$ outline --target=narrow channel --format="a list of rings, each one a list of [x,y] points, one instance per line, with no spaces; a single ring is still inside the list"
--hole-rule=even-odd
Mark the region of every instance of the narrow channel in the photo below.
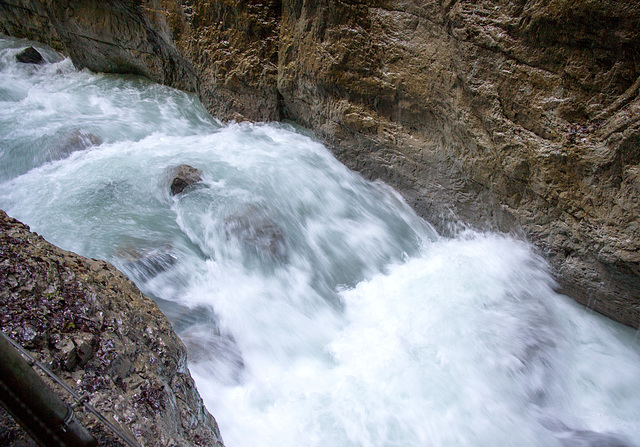
[[[48,63],[41,65],[16,63],[15,54],[34,43],[4,37],[0,41],[0,207],[59,247],[115,264],[160,305],[189,350],[189,367],[208,408],[218,421],[226,446],[400,446],[632,446],[640,436],[640,343],[634,331],[594,313],[555,293],[548,266],[529,244],[501,235],[469,232],[445,239],[413,212],[391,187],[365,179],[341,165],[318,140],[288,124],[223,124],[209,116],[195,97],[136,77],[106,75],[76,70],[70,61],[37,44]],[[184,163],[201,171],[201,181],[172,196],[169,186],[173,170]]]

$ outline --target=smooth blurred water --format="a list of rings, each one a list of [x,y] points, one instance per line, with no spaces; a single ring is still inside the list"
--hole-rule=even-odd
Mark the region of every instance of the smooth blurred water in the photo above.
[[[188,347],[191,371],[206,404],[219,423],[226,446],[632,446],[640,436],[640,347],[633,331],[597,315],[554,293],[547,265],[528,244],[503,236],[468,232],[454,239],[441,238],[386,185],[368,182],[345,168],[317,141],[288,125],[222,124],[209,117],[195,97],[137,78],[77,72],[69,60],[41,47],[49,64],[38,66],[15,63],[15,54],[30,43],[6,38],[0,41],[0,207],[60,247],[112,262],[131,277],[144,292],[154,297]],[[176,197],[169,194],[170,171],[181,163],[202,169],[202,181]]]

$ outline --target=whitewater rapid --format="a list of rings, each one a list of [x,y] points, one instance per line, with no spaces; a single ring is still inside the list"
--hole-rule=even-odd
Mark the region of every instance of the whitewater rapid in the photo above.
[[[545,260],[527,243],[502,235],[465,232],[454,238],[441,238],[428,223],[419,218],[391,187],[364,179],[337,162],[324,146],[303,130],[284,124],[223,124],[209,116],[195,97],[136,77],[105,75],[76,70],[68,59],[38,45],[48,63],[40,66],[15,63],[15,54],[32,43],[3,37],[0,41],[0,207],[58,246],[91,257],[105,259],[125,272],[160,305],[189,349],[189,367],[208,409],[217,418],[226,447],[259,446],[632,446],[640,439],[640,344],[636,332],[592,312],[554,292],[554,282]],[[202,169],[202,181],[176,196],[169,195],[170,171],[181,163]]]

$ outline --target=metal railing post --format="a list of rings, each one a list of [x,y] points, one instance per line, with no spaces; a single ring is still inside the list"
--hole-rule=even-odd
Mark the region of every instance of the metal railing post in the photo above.
[[[61,400],[31,367],[8,341],[2,333],[0,339],[0,400],[25,430],[42,446],[81,447],[94,447],[98,444],[95,439],[76,419],[72,407]]]

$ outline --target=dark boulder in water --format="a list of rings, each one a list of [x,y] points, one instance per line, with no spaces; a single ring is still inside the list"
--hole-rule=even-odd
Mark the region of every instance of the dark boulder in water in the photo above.
[[[280,262],[286,262],[288,258],[288,247],[281,229],[265,212],[255,207],[251,207],[232,215],[225,219],[225,232],[227,239],[234,238],[238,240],[246,247],[257,251],[259,255],[276,260]]]
[[[21,63],[42,64],[46,63],[41,54],[33,47],[29,47],[24,50],[16,55],[16,60]]]
[[[176,167],[173,171],[171,185],[170,184],[171,195],[176,195],[181,193],[189,186],[202,180],[201,175],[202,171],[191,166],[184,164]]]

